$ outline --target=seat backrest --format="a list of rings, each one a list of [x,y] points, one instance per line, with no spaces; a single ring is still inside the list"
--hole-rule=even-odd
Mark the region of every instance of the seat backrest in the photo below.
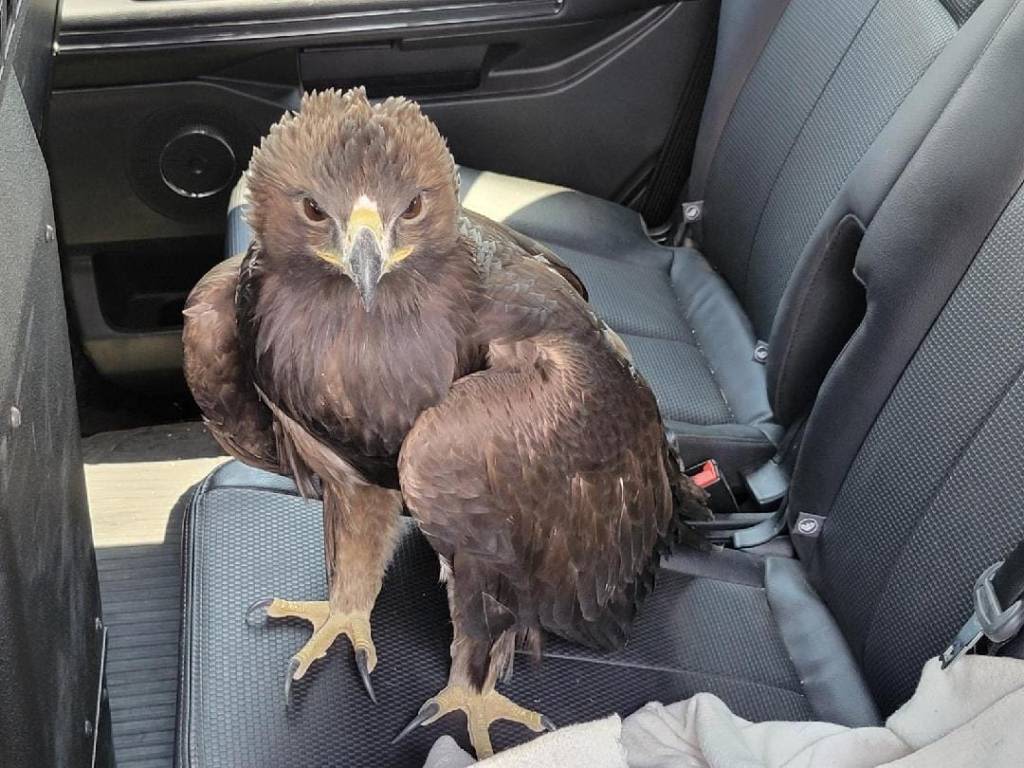
[[[791,0],[782,12],[734,100],[709,164],[703,195],[705,204],[702,238],[707,257],[722,271],[748,310],[758,335],[767,339],[784,287],[813,231],[851,171],[935,57],[955,35],[964,11],[953,12],[939,0]],[[774,8],[758,9],[759,3],[743,3],[748,14],[778,13]],[[699,141],[710,141],[710,127],[705,125]],[[723,67],[731,69],[729,60],[722,58]]]
[[[883,713],[891,712],[911,694],[924,660],[940,651],[971,612],[971,584],[984,567],[1006,555],[1024,534],[1024,124],[1024,3],[1010,0],[994,33],[877,212],[861,243],[855,267],[866,288],[867,314],[825,380],[808,423],[791,490],[790,513],[825,516],[817,537],[794,539],[822,595],[836,617]]]
[[[794,330],[788,323],[781,339],[773,331],[784,300],[807,298],[796,291],[786,293],[801,262],[822,260],[846,211],[834,204],[856,167],[924,75],[982,0],[765,0],[757,3],[723,0],[718,57],[702,122],[688,196],[705,202],[700,238],[705,255],[730,283],[749,315],[758,339],[770,340],[769,360],[785,356]],[[788,404],[773,397],[773,406],[783,424],[795,417]],[[828,364],[850,328],[842,325],[834,332],[842,338],[823,351]],[[896,166],[910,158],[893,151],[888,160]],[[820,381],[820,375],[801,396],[808,401]],[[780,377],[777,368],[768,372],[773,391]],[[841,239],[855,251],[857,237]],[[814,376],[800,370],[790,381]],[[810,300],[825,289],[816,286]],[[813,343],[804,333],[802,343]]]

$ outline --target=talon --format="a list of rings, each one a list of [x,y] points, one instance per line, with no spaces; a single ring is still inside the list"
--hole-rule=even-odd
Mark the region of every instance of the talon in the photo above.
[[[267,609],[273,602],[275,598],[269,597],[264,597],[255,601],[247,608],[245,618],[246,624],[250,626],[261,626],[265,624],[268,618]]]
[[[488,729],[494,722],[502,720],[519,723],[535,732],[555,731],[555,724],[542,714],[525,709],[493,689],[483,693],[461,685],[450,685],[424,704],[417,715],[395,739],[392,743],[396,742],[418,726],[430,724],[456,710],[462,711],[466,716],[468,736],[479,761],[493,754],[493,748]]]
[[[323,658],[339,636],[344,635],[351,641],[357,668],[371,701],[377,701],[369,676],[377,664],[376,652],[372,641],[369,620],[369,612],[333,612],[327,601],[296,601],[273,598],[261,598],[250,605],[246,615],[246,622],[253,626],[265,624],[268,619],[294,618],[309,622],[314,630],[309,639],[292,658],[285,683],[286,701],[290,699],[292,683],[304,676],[312,664]]]
[[[286,675],[284,687],[285,701],[286,707],[290,706],[291,700],[291,690],[293,681],[299,678],[295,676],[301,666],[300,659],[293,657],[290,661]]]
[[[440,706],[435,700],[427,700],[421,707],[418,713],[392,741],[391,744],[396,744],[413,730],[418,727],[426,724],[434,718],[440,713]]]
[[[369,660],[369,655],[367,651],[363,649],[358,649],[355,653],[355,661],[361,679],[369,697],[374,704],[377,704],[377,699],[370,679]]]

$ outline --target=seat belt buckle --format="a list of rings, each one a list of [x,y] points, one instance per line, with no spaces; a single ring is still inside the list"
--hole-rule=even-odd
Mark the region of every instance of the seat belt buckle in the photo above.
[[[976,581],[973,592],[974,604],[974,613],[962,627],[952,642],[939,656],[941,668],[945,669],[959,658],[973,649],[983,637],[987,638],[995,648],[1016,636],[1024,626],[1024,602],[1019,599],[1004,609],[1001,604],[993,586],[993,578],[1005,561],[998,561],[985,569]]]
[[[732,492],[722,473],[717,461],[710,459],[687,468],[684,472],[694,484],[703,489],[708,495],[710,505],[713,511],[720,514],[731,513],[738,511],[738,505]]]
[[[707,460],[685,470],[685,474],[689,477],[694,484],[703,489],[707,490],[712,486],[721,481],[721,476],[716,460]]]

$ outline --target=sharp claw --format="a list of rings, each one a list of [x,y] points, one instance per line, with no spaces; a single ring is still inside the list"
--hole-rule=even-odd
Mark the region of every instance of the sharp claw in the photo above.
[[[377,705],[377,699],[371,683],[368,665],[368,652],[361,649],[355,652],[355,662],[364,686],[372,702]]]
[[[286,707],[290,706],[291,702],[291,690],[295,672],[299,669],[300,665],[299,659],[293,657],[290,661],[286,675],[284,687],[285,703]]]
[[[437,702],[430,700],[423,704],[418,713],[392,741],[391,744],[396,744],[413,730],[422,725],[437,715],[440,710],[440,706]]]
[[[557,728],[553,721],[545,715],[541,715],[540,720],[541,725],[544,730],[550,732],[557,730]]]
[[[265,597],[255,601],[247,608],[245,619],[247,625],[252,626],[260,626],[266,623],[267,617],[266,610],[275,599],[271,597]]]

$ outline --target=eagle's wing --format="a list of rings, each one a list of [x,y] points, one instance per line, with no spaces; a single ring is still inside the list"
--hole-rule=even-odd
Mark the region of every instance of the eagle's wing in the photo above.
[[[473,226],[498,241],[517,246],[526,255],[543,260],[564,278],[584,300],[588,300],[589,296],[583,281],[567,264],[550,249],[537,241],[507,226],[468,209],[463,209],[463,215]]]
[[[228,453],[250,465],[271,471],[280,471],[276,443],[270,413],[259,398],[240,352],[235,302],[242,256],[216,264],[199,282],[190,293],[185,306],[183,336],[185,377],[211,434]]]
[[[401,450],[400,475],[407,506],[439,553],[454,561],[457,580],[461,566],[478,580],[469,590],[490,597],[491,610],[477,618],[484,625],[497,615],[516,614],[518,624],[535,622],[564,637],[598,647],[620,646],[638,605],[652,583],[660,553],[683,529],[682,517],[707,517],[702,496],[682,475],[666,440],[654,396],[615,344],[609,332],[564,281],[543,264],[516,252],[516,244],[504,240],[495,256],[501,264],[490,270],[481,324],[489,349],[489,368],[456,381],[444,402],[421,415]]]

